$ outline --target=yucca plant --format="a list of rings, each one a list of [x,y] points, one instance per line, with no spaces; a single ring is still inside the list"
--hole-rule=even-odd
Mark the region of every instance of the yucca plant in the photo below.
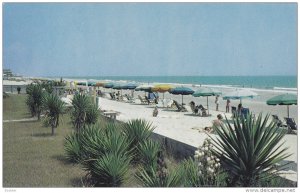
[[[128,139],[131,143],[130,144],[130,148],[133,150],[134,154],[138,155],[137,147],[138,147],[140,143],[145,141],[148,140],[152,133],[152,131],[156,128],[154,127],[153,127],[151,123],[144,121],[146,120],[139,119],[135,119],[133,120],[132,120],[123,125],[123,130]]]
[[[32,84],[26,88],[26,91],[28,95],[26,102],[27,106],[28,106],[30,111],[33,116],[37,116],[39,121],[42,110],[43,96],[44,94],[42,86],[39,84]]]
[[[276,126],[277,125],[273,122],[268,123],[269,114],[263,118],[260,113],[256,121],[250,114],[245,118],[233,118],[234,127],[231,126],[228,120],[226,124],[214,128],[218,135],[218,139],[211,138],[214,142],[216,149],[212,151],[216,156],[220,158],[222,167],[229,173],[230,177],[228,185],[231,186],[257,186],[260,179],[264,177],[264,178],[281,170],[275,165],[284,159],[290,156],[286,152],[287,148],[282,149],[283,143],[281,141],[286,132]]]
[[[83,159],[81,163],[83,165],[83,169],[87,171],[90,179],[94,185],[99,186],[118,186],[122,180],[118,180],[123,172],[121,171],[127,171],[128,164],[132,157],[131,152],[129,147],[130,143],[125,135],[119,130],[115,124],[108,124],[100,129],[94,126],[90,126],[80,132],[81,136],[80,140],[82,148]],[[114,162],[110,161],[115,158]],[[120,171],[114,170],[119,168]],[[104,166],[100,165],[104,163]]]
[[[90,101],[90,106],[87,111],[86,114],[86,121],[85,121],[87,125],[89,125],[96,124],[100,116],[100,113],[97,106],[91,102]]]
[[[158,152],[161,151],[161,147],[159,143],[152,141],[154,140],[149,139],[145,141],[140,143],[138,147],[138,153],[141,161],[140,161],[144,168],[151,167],[149,168],[153,167],[156,168],[157,166],[157,161],[156,163]]]
[[[62,115],[64,112],[65,107],[65,103],[59,99],[57,95],[49,94],[44,94],[43,97],[43,105],[42,107],[45,112],[45,117],[44,122],[45,120],[46,125],[50,125],[52,129],[52,135],[54,135],[55,129],[59,125],[60,119],[59,119],[61,114]]]
[[[80,131],[85,125],[88,118],[87,114],[89,110],[91,107],[91,103],[90,99],[87,95],[83,95],[79,94],[77,95],[75,95],[72,101],[73,109],[72,113],[71,111],[71,116],[72,122],[77,131]]]
[[[180,171],[176,168],[170,172],[165,174],[164,178],[162,178],[160,177],[156,168],[151,167],[146,169],[142,168],[140,170],[137,174],[136,177],[143,185],[145,187],[180,187],[184,184],[183,183],[181,176]]]
[[[82,145],[80,139],[80,133],[76,132],[74,132],[72,133],[66,137],[65,136],[64,148],[66,155],[66,159],[72,163],[80,163],[82,160]]]
[[[126,178],[126,175],[128,171],[130,162],[130,158],[129,157],[114,153],[108,153],[106,154],[96,160],[91,168],[92,173],[94,174],[93,176],[93,180],[96,180],[95,185],[97,186],[114,187],[120,187]]]
[[[188,158],[181,162],[180,166],[179,167],[179,172],[180,170],[182,180],[185,187],[199,187],[203,184],[200,177],[198,167],[195,162],[192,158]]]

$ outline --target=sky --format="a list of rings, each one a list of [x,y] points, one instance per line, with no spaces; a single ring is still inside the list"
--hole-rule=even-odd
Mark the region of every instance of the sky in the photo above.
[[[297,75],[297,3],[292,3],[3,3],[3,68],[9,68],[14,72],[26,76],[156,76],[166,76],[191,75],[196,76],[211,75],[234,76],[259,75]]]

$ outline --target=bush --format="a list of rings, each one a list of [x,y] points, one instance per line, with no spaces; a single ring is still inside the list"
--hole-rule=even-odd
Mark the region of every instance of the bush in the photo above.
[[[233,129],[228,120],[227,123],[219,127],[214,127],[215,131],[220,137],[216,140],[212,138],[217,149],[213,151],[214,155],[220,158],[222,167],[228,172],[229,175],[228,186],[259,186],[259,180],[263,177],[267,177],[273,173],[279,172],[281,168],[275,165],[290,155],[285,154],[287,148],[281,149],[283,144],[281,140],[284,136],[286,132],[276,126],[277,125],[273,122],[268,123],[269,114],[263,119],[261,113],[257,120],[253,119],[251,114],[245,118],[233,118],[234,125]]]
[[[152,168],[156,168],[157,166],[157,156],[159,152],[160,150],[161,152],[161,147],[158,143],[153,141],[149,139],[148,140],[143,142],[139,144],[138,149],[138,153],[142,164],[144,168],[148,168],[148,167]]]
[[[129,168],[130,159],[128,159],[128,157],[115,153],[105,153],[104,155],[100,157],[95,161],[90,169],[93,174],[93,180],[95,181],[95,185],[98,186],[118,187],[121,186],[125,179]]]
[[[125,134],[128,138],[128,141],[130,141],[130,147],[133,151],[136,156],[135,159],[138,160],[140,159],[138,155],[138,152],[137,147],[139,147],[141,143],[148,140],[152,134],[152,132],[155,128],[156,127],[152,127],[151,123],[148,123],[144,120],[139,119],[135,119],[133,120],[132,120],[123,125],[123,130]]]

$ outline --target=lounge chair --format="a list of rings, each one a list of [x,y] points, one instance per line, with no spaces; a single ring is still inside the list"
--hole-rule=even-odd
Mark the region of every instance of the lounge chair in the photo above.
[[[178,110],[176,111],[183,112],[187,112],[187,110],[184,106],[180,104],[175,100],[173,100],[175,105],[176,106]]]
[[[193,113],[193,114],[198,115],[199,115],[199,108],[195,105],[194,101],[191,101],[189,104]]]
[[[146,96],[145,95],[145,100],[146,100],[148,105],[151,104],[157,104],[156,98],[152,99],[151,97],[151,99]]]
[[[116,100],[116,98],[114,94],[115,93],[109,93],[112,100]]]
[[[129,103],[133,103],[134,102],[134,98],[126,94],[124,95],[127,100]]]
[[[204,117],[211,116],[211,114],[208,114],[207,109],[203,107],[204,106],[200,104],[201,105],[195,107],[198,107],[201,111],[201,116]]]
[[[273,119],[273,120],[276,124],[278,127],[287,127],[287,125],[283,124],[283,123],[279,118],[277,115],[272,115]]]
[[[148,101],[144,98],[139,95],[138,96],[138,97],[142,104],[148,104]]]
[[[284,120],[285,119],[288,129],[288,133],[293,133],[293,131],[297,131],[297,125],[294,119],[292,118],[286,118],[285,116]]]

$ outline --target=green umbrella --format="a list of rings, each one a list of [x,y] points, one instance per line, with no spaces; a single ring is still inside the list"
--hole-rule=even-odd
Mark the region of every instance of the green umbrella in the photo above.
[[[193,93],[192,95],[195,97],[199,97],[201,96],[205,97],[206,95],[207,99],[207,105],[208,115],[209,113],[208,100],[208,96],[213,96],[220,95],[221,93],[221,91],[210,88],[204,87],[201,88]]]
[[[171,89],[169,92],[169,93],[177,95],[182,95],[182,106],[183,104],[183,95],[189,95],[194,93],[195,92],[191,89],[187,87],[178,87]]]
[[[297,105],[297,95],[293,94],[289,94],[287,93],[285,94],[284,94],[273,97],[266,101],[267,104],[270,105],[287,105],[287,110],[288,116],[289,118],[289,105]]]

